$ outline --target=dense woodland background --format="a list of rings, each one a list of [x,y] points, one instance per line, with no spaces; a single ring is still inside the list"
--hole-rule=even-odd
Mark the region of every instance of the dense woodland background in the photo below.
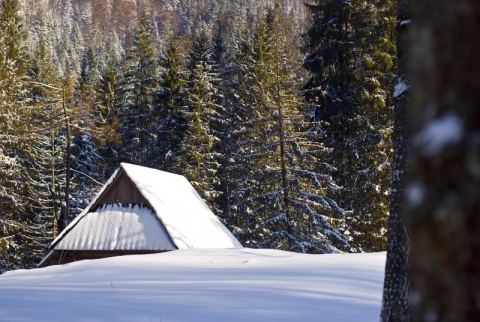
[[[401,95],[396,76],[395,15],[393,3],[384,0],[352,1],[252,0],[0,0],[0,233],[0,272],[11,269],[34,267],[44,255],[48,245],[63,226],[83,209],[121,162],[129,162],[185,175],[218,216],[245,246],[315,253],[376,251],[385,250],[392,176],[392,142],[394,94]]]

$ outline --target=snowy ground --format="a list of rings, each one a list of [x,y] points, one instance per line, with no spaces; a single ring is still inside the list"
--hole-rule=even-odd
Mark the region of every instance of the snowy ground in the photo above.
[[[161,254],[129,256],[79,262],[66,265],[8,272],[0,276],[0,321],[143,321],[147,322],[194,321],[257,321],[261,322],[300,321],[379,321],[385,253],[324,255],[304,255],[272,250],[244,249],[192,250],[179,250]]]

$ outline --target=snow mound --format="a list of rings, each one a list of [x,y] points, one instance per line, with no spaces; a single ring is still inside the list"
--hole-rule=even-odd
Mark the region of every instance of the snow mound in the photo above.
[[[363,322],[378,321],[380,312],[385,260],[385,253],[309,255],[272,250],[226,249],[178,250],[158,254],[125,256],[83,261],[38,269],[12,271],[0,276],[0,321],[137,321],[188,322],[221,321],[237,322],[292,321],[312,322],[325,321],[350,321]]]

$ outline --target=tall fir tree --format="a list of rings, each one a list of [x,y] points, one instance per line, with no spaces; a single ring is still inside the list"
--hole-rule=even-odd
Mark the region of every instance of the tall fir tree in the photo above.
[[[80,23],[77,13],[71,0],[67,0],[64,4],[62,22],[62,30],[59,49],[61,50],[59,57],[61,61],[61,69],[63,73],[62,75],[64,79],[70,78],[75,85],[79,79],[81,71],[81,66],[84,41],[82,32],[79,25]]]
[[[388,216],[388,201],[391,167],[390,157],[391,113],[391,101],[388,90],[392,85],[394,61],[391,55],[395,53],[392,43],[391,23],[392,7],[389,2],[378,3],[374,1],[319,1],[308,6],[312,12],[313,22],[307,34],[306,58],[303,66],[312,74],[306,86],[308,102],[317,105],[315,119],[325,124],[326,136],[322,142],[331,149],[330,162],[336,169],[334,176],[342,188],[337,196],[340,206],[347,210],[346,222],[353,237],[353,250],[360,251],[384,250],[386,243],[386,220]]]
[[[158,119],[156,130],[158,134],[156,145],[156,149],[158,157],[156,163],[160,169],[168,171],[174,171],[175,167],[175,159],[180,153],[181,141],[185,131],[185,122],[181,110],[184,100],[184,94],[186,83],[186,75],[185,58],[182,53],[185,47],[183,41],[172,35],[170,35],[160,59],[161,76],[160,79],[159,93],[156,104],[157,119]]]
[[[242,59],[245,63],[239,67],[243,73],[239,94],[244,96],[236,115],[241,119],[241,123],[235,134],[238,144],[238,150],[232,154],[235,161],[232,165],[232,200],[234,200],[234,220],[237,225],[237,234],[244,244],[255,247],[264,247],[315,253],[326,253],[348,248],[348,239],[336,228],[341,228],[343,211],[334,201],[325,196],[329,190],[338,188],[328,174],[332,167],[316,167],[316,162],[328,149],[318,143],[313,142],[307,131],[306,117],[303,113],[304,107],[298,94],[299,84],[296,80],[295,74],[299,67],[294,63],[298,58],[294,44],[288,42],[287,36],[290,31],[278,7],[269,10],[266,16],[259,21],[251,46],[245,44],[241,47],[244,51]],[[247,88],[248,84],[252,84],[251,91],[247,94],[241,90]]]
[[[212,120],[218,118],[219,109],[214,98],[217,91],[216,84],[218,76],[212,60],[212,48],[211,41],[207,36],[205,29],[201,28],[194,35],[190,52],[187,62],[187,79],[184,105],[180,111],[185,122],[185,132],[182,137],[180,149],[180,155],[176,160],[176,172],[184,174],[203,198],[210,206],[214,206],[213,201],[220,195],[217,173],[219,166],[219,154],[213,150],[214,144],[219,140],[212,128]]]
[[[218,153],[218,159],[219,167],[217,171],[218,183],[222,192],[214,201],[217,212],[217,216],[227,224],[230,216],[229,173],[228,169],[234,144],[233,144],[231,135],[235,124],[233,109],[235,98],[235,82],[234,80],[235,70],[233,62],[233,54],[230,46],[225,40],[223,33],[221,31],[221,23],[218,21],[218,32],[215,36],[213,44],[212,60],[218,71],[217,91],[214,96],[218,109],[217,115],[211,118],[211,128],[213,132],[218,139],[213,146],[213,150]]]
[[[100,74],[98,94],[98,105],[99,125],[101,134],[98,139],[99,153],[103,159],[103,168],[102,173],[106,176],[110,175],[118,167],[122,142],[120,135],[121,131],[120,115],[121,101],[121,83],[122,75],[119,62],[116,59],[113,53],[107,60]]]
[[[0,220],[2,230],[0,237],[0,272],[13,268],[15,264],[21,262],[21,236],[24,232],[25,219],[23,215],[25,204],[21,190],[16,183],[22,180],[23,165],[17,154],[20,142],[18,135],[18,129],[25,103],[26,88],[23,82],[25,81],[23,73],[25,68],[21,50],[22,42],[25,34],[20,33],[25,30],[20,27],[21,22],[18,16],[18,0],[1,0],[0,5],[0,83],[1,93],[0,105],[2,112],[0,118],[0,180],[1,184],[0,193],[0,203],[3,210]]]
[[[75,189],[72,189],[71,211],[72,215],[80,213],[88,204],[95,195],[101,182],[105,180],[105,176],[102,172],[100,152],[99,139],[102,135],[101,127],[102,123],[101,114],[101,110],[99,107],[99,88],[100,76],[98,55],[95,54],[95,50],[92,46],[88,46],[83,53],[83,57],[80,71],[79,84],[74,90],[74,94],[70,102],[71,108],[69,117],[72,124],[72,160],[71,164],[72,174],[72,180],[75,184]]]
[[[16,268],[32,268],[44,254],[45,245],[51,240],[52,226],[52,218],[49,213],[52,203],[49,178],[45,170],[49,168],[51,161],[46,150],[50,143],[45,131],[45,127],[51,125],[42,123],[45,114],[43,108],[34,106],[32,101],[29,97],[29,86],[31,79],[28,74],[27,51],[25,45],[26,33],[19,14],[20,9],[18,0],[3,0],[0,4],[0,84],[1,92],[0,143],[0,179],[2,188],[0,190],[0,202],[4,211],[0,219],[3,233],[0,237],[1,251],[0,271]]]
[[[124,160],[135,163],[145,165],[152,165],[152,159],[156,159],[152,155],[156,141],[156,134],[155,130],[156,120],[153,116],[155,97],[158,91],[158,87],[159,71],[157,50],[155,44],[155,35],[154,24],[151,15],[144,10],[138,23],[138,30],[130,37],[127,45],[126,56],[124,60],[124,78],[121,84],[122,88],[123,104],[121,113],[123,148],[122,153]]]

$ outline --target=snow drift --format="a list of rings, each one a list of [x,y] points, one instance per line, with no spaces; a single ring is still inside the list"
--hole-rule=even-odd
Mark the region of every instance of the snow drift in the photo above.
[[[201,249],[177,250],[159,254],[126,256],[95,260],[87,260],[69,264],[38,269],[12,271],[0,276],[0,321],[186,321],[353,321],[375,321],[379,318],[385,259],[385,253],[309,255],[272,250],[243,249]]]

